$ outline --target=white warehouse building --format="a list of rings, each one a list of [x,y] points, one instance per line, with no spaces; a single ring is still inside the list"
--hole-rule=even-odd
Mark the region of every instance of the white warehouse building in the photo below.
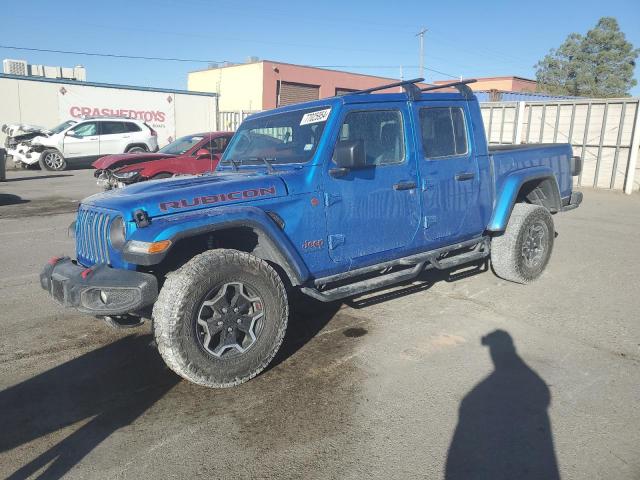
[[[134,118],[145,121],[158,132],[158,140],[161,147],[180,136],[193,133],[217,130],[218,103],[216,93],[211,93],[110,84],[5,74],[0,74],[0,125],[20,123],[29,124],[50,128],[70,119],[78,119],[90,116],[118,116]],[[4,143],[4,134],[0,133],[0,145]]]

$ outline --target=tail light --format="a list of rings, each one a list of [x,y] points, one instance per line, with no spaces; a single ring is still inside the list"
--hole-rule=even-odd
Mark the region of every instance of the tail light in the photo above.
[[[150,126],[146,123],[145,122],[146,127],[150,130],[150,132],[153,137],[157,137],[157,132]]]

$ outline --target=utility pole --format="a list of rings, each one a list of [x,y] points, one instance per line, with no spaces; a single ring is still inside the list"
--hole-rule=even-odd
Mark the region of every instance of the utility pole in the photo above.
[[[425,79],[424,68],[424,35],[427,31],[426,27],[421,29],[416,35],[419,39],[420,45],[420,63],[419,61],[420,69],[420,76]]]

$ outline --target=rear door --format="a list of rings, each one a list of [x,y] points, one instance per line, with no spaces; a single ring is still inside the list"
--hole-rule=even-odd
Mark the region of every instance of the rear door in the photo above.
[[[364,107],[357,105],[347,106],[343,109],[337,141],[363,140],[367,164],[365,168],[354,169],[340,177],[332,177],[327,171],[336,166],[332,161],[328,162],[325,186],[325,199],[329,250],[331,258],[337,262],[354,260],[404,247],[413,241],[420,222],[415,151],[412,135],[406,133],[411,128],[410,114],[406,103],[385,103],[381,105]]]
[[[66,132],[63,142],[63,155],[67,160],[86,161],[90,161],[96,159],[99,155],[99,147],[98,122],[92,121],[86,121],[78,124],[70,130]]]
[[[479,172],[472,139],[468,110],[464,101],[433,101],[414,104],[414,112],[417,129],[420,158],[419,164],[421,183],[423,210],[422,228],[424,241],[429,246],[435,247],[456,242],[482,233],[483,227],[478,201],[479,197]]]
[[[118,121],[100,121],[100,155],[116,154],[123,153],[131,141],[132,127],[134,127],[139,131],[140,127],[130,122]]]

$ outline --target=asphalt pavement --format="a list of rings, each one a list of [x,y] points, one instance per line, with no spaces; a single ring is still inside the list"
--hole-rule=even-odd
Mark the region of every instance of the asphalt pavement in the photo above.
[[[321,305],[312,301],[297,301],[286,341],[273,366],[252,381],[233,389],[211,390],[186,383],[166,368],[153,345],[148,324],[136,330],[114,331],[100,321],[57,306],[39,286],[37,273],[50,256],[73,253],[73,241],[66,235],[78,200],[98,190],[88,169],[68,172],[8,171],[9,181],[0,185],[0,477],[21,478],[296,478],[315,479],[411,478],[446,479],[493,478],[640,479],[640,196],[586,189],[582,207],[554,217],[558,234],[550,265],[541,280],[527,287],[502,281],[484,267],[445,275],[429,273],[417,281],[340,304]]]

